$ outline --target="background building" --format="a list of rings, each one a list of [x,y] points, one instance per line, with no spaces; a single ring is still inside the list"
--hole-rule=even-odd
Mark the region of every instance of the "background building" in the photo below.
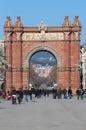
[[[5,88],[5,84],[6,74],[5,76],[6,72],[6,68],[5,70],[6,64],[6,58],[5,53],[6,55],[5,50],[5,41],[4,40],[0,40],[0,89],[3,88]]]
[[[83,46],[82,44],[81,53],[81,64],[82,66],[81,65],[82,69],[82,81],[83,89],[86,89],[86,42]]]

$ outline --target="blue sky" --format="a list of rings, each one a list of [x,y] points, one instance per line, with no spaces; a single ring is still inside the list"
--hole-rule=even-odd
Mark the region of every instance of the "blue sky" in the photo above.
[[[81,21],[82,27],[81,40],[81,44],[83,44],[86,39],[86,0],[0,0],[0,33],[0,39],[3,39],[4,37],[4,35],[3,26],[6,19],[6,16],[10,16],[13,23],[13,25],[16,21],[16,16],[21,16],[22,21],[24,26],[39,26],[40,22],[43,21],[48,26],[61,26],[63,22],[65,16],[69,16],[69,19],[72,24],[75,16],[79,16],[79,20]]]
[[[46,51],[40,51],[38,52],[33,55],[32,54],[31,61],[31,62],[35,64],[39,64],[46,65],[47,64],[52,66],[56,64],[56,58],[54,57],[55,56],[50,53]]]

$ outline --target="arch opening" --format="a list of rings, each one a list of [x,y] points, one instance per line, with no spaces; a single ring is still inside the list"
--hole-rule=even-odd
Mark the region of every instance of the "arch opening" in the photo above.
[[[29,78],[30,84],[36,88],[42,88],[40,89],[48,88],[46,89],[50,88],[49,89],[55,86],[53,85],[56,84],[57,84],[57,60],[55,56],[49,51],[45,50],[41,50],[34,52],[31,56],[28,62],[30,70],[29,68]]]

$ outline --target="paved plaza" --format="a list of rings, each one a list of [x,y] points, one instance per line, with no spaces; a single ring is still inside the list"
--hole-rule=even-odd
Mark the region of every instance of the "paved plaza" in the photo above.
[[[1,104],[0,102],[0,130],[85,130],[86,128],[86,99],[82,100],[77,100],[76,98],[70,99],[53,99],[51,95],[50,97],[43,97],[38,99],[37,98],[35,102],[30,101],[28,102],[23,101],[21,104],[12,105],[11,101],[5,101],[3,99]]]

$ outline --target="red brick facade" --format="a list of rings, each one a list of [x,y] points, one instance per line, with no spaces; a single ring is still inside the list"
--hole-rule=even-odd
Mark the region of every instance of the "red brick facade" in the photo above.
[[[4,30],[6,46],[6,56],[8,68],[6,70],[6,89],[9,90],[13,87],[14,87],[17,89],[21,87],[24,88],[29,85],[29,62],[31,55],[38,51],[43,50],[51,52],[56,58],[57,60],[57,82],[58,86],[67,88],[71,85],[73,89],[75,89],[80,86],[80,70],[79,66],[80,62],[80,39],[81,25],[78,19],[78,16],[75,16],[75,18],[73,24],[70,23],[67,15],[64,19],[63,25],[60,27],[48,27],[44,24],[43,23],[38,27],[23,27],[22,21],[18,15],[17,20],[13,27],[10,17],[8,15],[7,20],[4,25]]]

